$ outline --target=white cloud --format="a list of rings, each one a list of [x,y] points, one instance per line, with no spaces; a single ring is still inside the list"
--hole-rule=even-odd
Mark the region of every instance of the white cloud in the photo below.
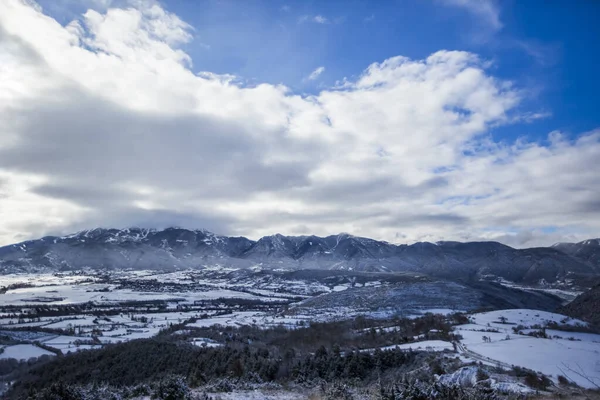
[[[525,112],[521,114],[517,115],[514,116],[510,121],[514,123],[519,122],[525,122],[530,123],[540,119],[543,119],[548,118],[552,116],[552,113],[547,111],[541,111],[537,112]]]
[[[309,80],[314,80],[318,78],[325,70],[325,67],[321,66],[312,71],[311,74],[306,78]]]
[[[320,24],[325,24],[329,23],[329,20],[325,17],[321,15],[309,16],[311,15],[304,15],[300,17],[298,21],[301,23],[308,22],[312,22]]]
[[[494,30],[498,30],[502,29],[503,25],[500,18],[500,10],[495,0],[441,0],[448,5],[462,8],[479,19],[481,23],[489,27]]]
[[[467,11],[475,20],[474,29],[469,30],[466,37],[470,42],[474,42],[478,44],[487,44],[493,40],[493,36],[502,30],[504,26],[501,19],[500,1],[496,0],[437,0],[442,4],[448,6],[458,8]],[[496,37],[494,46],[499,46],[513,48],[524,52],[537,63],[542,66],[548,67],[557,63],[561,54],[561,47],[559,43],[543,43],[539,41],[531,39],[515,38],[509,34],[505,34],[500,38]]]
[[[555,64],[560,57],[561,50],[561,46],[555,43],[542,43],[532,40],[516,40],[513,42],[515,47],[523,51],[535,60],[539,64],[543,66],[550,66]]]
[[[321,15],[317,15],[312,19],[317,23],[324,24],[328,22],[327,18],[326,18]]]
[[[600,185],[595,172],[600,153],[600,131],[588,132],[571,141],[559,133],[551,133],[546,144],[519,140],[514,143],[495,143],[488,132],[492,126],[541,117],[530,111],[518,111],[523,90],[490,75],[486,62],[469,52],[439,51],[420,61],[398,56],[370,65],[357,80],[346,80],[341,88],[327,89],[314,96],[298,96],[282,85],[241,86],[237,77],[207,72],[195,75],[189,68],[193,60],[178,46],[192,40],[191,26],[154,4],[125,9],[109,8],[106,12],[90,11],[65,27],[20,0],[0,1],[0,77],[0,176],[0,243],[93,226],[162,226],[170,224],[211,229],[224,234],[241,234],[254,237],[275,232],[329,234],[342,231],[394,241],[495,238],[521,246],[596,235],[600,226]]]

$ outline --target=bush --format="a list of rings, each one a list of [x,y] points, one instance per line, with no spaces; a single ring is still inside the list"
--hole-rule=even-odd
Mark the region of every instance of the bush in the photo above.
[[[564,376],[562,375],[558,375],[558,383],[561,385],[569,385],[570,383],[568,379]]]
[[[477,382],[486,380],[489,378],[489,374],[484,369],[480,368],[477,369],[476,380],[479,381]]]
[[[541,390],[546,390],[552,383],[547,377],[543,375],[539,375],[532,371],[529,371],[525,376],[524,381],[526,385],[534,389]]]

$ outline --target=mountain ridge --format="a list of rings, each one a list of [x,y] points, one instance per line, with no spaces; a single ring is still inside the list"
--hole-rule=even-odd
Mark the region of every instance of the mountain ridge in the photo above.
[[[269,235],[255,241],[241,236],[237,237],[221,236],[206,230],[194,230],[172,227],[163,230],[134,227],[124,229],[95,228],[64,236],[50,236],[0,247],[0,272],[28,272],[42,270],[72,270],[88,268],[105,269],[149,269],[196,268],[212,265],[239,267],[260,266],[270,268],[305,269],[334,269],[373,272],[414,271],[445,278],[498,278],[517,283],[539,284],[600,276],[600,239],[590,239],[579,243],[559,244],[549,247],[518,249],[494,241],[464,242],[449,241],[396,244],[343,233],[322,237],[313,235],[301,236]]]

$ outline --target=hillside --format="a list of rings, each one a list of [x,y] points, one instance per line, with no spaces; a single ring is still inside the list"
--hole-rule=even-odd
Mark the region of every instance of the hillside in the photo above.
[[[568,304],[559,308],[557,312],[567,315],[574,318],[578,318],[591,323],[597,326],[600,326],[600,285],[598,285],[581,294]]]
[[[524,291],[506,287],[498,284],[487,282],[460,283],[444,281],[422,281],[398,283],[378,287],[372,286],[356,287],[311,298],[298,304],[291,310],[343,310],[347,313],[351,310],[365,312],[373,312],[390,310],[408,315],[417,314],[421,311],[425,312],[429,310],[448,311],[470,311],[481,309],[534,308],[553,312],[561,303],[560,299],[550,294]]]
[[[596,266],[600,266],[600,239],[590,239],[576,243],[558,243],[552,246],[552,248],[559,250],[580,260]]]

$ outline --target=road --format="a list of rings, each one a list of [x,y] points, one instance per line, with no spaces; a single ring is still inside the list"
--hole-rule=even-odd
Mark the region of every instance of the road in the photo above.
[[[455,342],[458,352],[463,355],[469,358],[479,361],[492,364],[498,367],[506,369],[512,369],[513,367],[512,365],[492,359],[472,351],[466,348],[463,344],[459,342]]]

